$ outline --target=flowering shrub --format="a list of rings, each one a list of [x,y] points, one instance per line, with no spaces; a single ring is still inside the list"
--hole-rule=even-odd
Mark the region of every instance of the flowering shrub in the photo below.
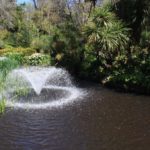
[[[50,56],[49,55],[39,54],[41,53],[36,53],[30,56],[25,57],[24,62],[25,64],[34,66],[41,65],[45,65],[43,66],[48,65],[50,64]]]

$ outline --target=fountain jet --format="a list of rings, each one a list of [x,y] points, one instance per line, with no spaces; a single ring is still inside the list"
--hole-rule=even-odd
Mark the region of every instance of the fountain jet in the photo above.
[[[73,85],[71,78],[69,74],[65,69],[53,67],[30,67],[26,68],[22,68],[13,70],[8,76],[6,82],[6,87],[7,87],[5,92],[7,96],[7,105],[22,108],[39,108],[56,107],[61,106],[70,102],[73,102],[76,98],[80,99],[86,93],[82,90],[77,88]],[[30,89],[29,94],[28,92],[26,96],[22,95],[18,97],[13,100],[14,95],[16,95],[17,91],[23,89],[27,89],[25,88]]]

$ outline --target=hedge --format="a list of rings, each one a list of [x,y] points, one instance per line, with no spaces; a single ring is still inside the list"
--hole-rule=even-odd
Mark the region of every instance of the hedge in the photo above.
[[[19,47],[17,48],[11,47],[8,48],[0,49],[0,56],[6,55],[8,53],[14,53],[12,52],[16,53],[20,53],[24,55],[24,56],[28,56],[31,55],[36,52],[34,49],[30,48],[25,48]]]

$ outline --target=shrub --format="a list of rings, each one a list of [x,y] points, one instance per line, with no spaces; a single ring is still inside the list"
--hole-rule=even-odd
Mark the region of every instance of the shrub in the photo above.
[[[36,52],[35,51],[35,50],[31,48],[24,48],[20,47],[16,48],[12,47],[9,47],[5,48],[1,50],[0,51],[0,56],[5,55],[8,53],[21,53],[23,55],[28,56]]]
[[[5,58],[5,59],[0,60],[0,114],[4,113],[6,105],[6,99],[4,95],[3,96],[3,91],[5,88],[9,88],[7,87],[5,87],[5,81],[7,76],[10,71],[19,66],[18,61],[17,61],[14,59],[9,58]]]
[[[149,47],[150,49],[150,31],[145,31],[147,30],[143,31],[141,34],[141,37],[140,42],[141,46],[145,48],[145,47]]]
[[[0,114],[3,114],[5,110],[6,106],[6,103],[4,98],[2,99],[0,99]]]
[[[31,44],[31,47],[37,51],[38,52],[43,52],[48,53],[50,50],[50,37],[46,35],[43,35],[43,36],[36,38],[34,38]]]
[[[8,38],[8,42],[11,46],[16,47],[21,47],[19,46],[24,47],[29,47],[31,42],[31,36],[27,28],[23,28],[23,29],[17,32],[11,33],[9,37]]]
[[[13,14],[13,18],[12,22],[13,26],[12,27],[8,27],[9,31],[10,29],[10,33],[7,37],[7,40],[8,44],[14,47],[30,47],[31,42],[33,37],[36,37],[37,35],[38,30],[37,29],[35,25],[32,21],[29,16],[27,17],[26,15],[28,14],[26,14],[28,9],[24,7],[27,7],[25,6],[21,5],[23,6],[16,6],[15,11],[14,9],[15,13]]]
[[[0,41],[0,49],[1,49],[5,48],[5,44],[1,39]]]
[[[10,33],[6,30],[5,29],[1,30],[3,29],[0,29],[0,40],[6,40],[8,37]]]
[[[36,53],[30,56],[26,57],[25,56],[24,62],[25,64],[34,66],[41,65],[45,65],[43,66],[50,65],[50,57],[51,56],[38,53]]]
[[[82,60],[84,53],[84,45],[82,36],[81,32],[77,26],[70,20],[69,19],[64,23],[63,23],[56,28],[55,29],[51,35],[52,37],[50,41],[51,43],[51,57],[54,58],[54,64],[60,65],[65,67],[70,70],[68,71],[74,72],[78,72],[80,68],[80,64]]]
[[[132,46],[131,49],[131,53],[129,58],[127,53],[126,53],[119,55],[114,59],[110,68],[105,68],[104,66],[104,69],[102,73],[104,74],[104,80],[101,82],[106,85],[110,85],[114,87],[125,89],[132,91],[136,91],[139,93],[149,93],[150,89],[150,78],[149,74],[150,70],[150,54],[148,50],[147,49],[143,49],[137,46]]]
[[[0,60],[0,75],[4,75],[2,76],[6,77],[7,73],[18,66],[19,65],[17,61],[15,59],[5,58],[7,59]]]
[[[18,65],[21,65],[23,62],[24,55],[22,53],[18,53],[15,52],[11,53],[6,53],[5,56],[13,61],[13,60],[17,62]]]

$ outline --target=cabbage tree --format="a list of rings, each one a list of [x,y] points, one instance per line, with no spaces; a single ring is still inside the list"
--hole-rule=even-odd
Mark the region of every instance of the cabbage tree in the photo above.
[[[128,43],[129,39],[128,33],[129,29],[125,27],[125,25],[116,17],[114,13],[110,12],[109,9],[105,8],[97,8],[94,10],[88,23],[85,27],[84,29],[84,33],[87,38],[88,43],[94,47],[94,51],[96,55],[97,61],[99,61],[100,57],[100,56],[104,58],[104,57],[110,59],[112,55],[120,52],[120,50],[124,50],[126,47]]]

